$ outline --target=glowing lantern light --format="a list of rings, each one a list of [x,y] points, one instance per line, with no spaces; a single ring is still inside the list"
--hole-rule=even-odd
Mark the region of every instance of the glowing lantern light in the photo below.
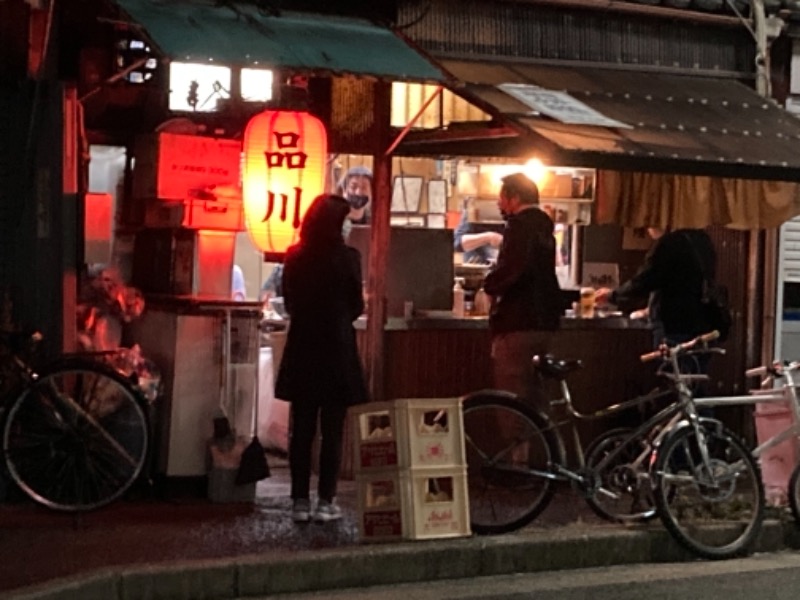
[[[267,110],[250,119],[244,134],[243,197],[245,224],[253,243],[267,255],[281,254],[298,239],[300,226],[307,209],[315,197],[324,191],[327,136],[325,128],[321,121],[307,112]]]

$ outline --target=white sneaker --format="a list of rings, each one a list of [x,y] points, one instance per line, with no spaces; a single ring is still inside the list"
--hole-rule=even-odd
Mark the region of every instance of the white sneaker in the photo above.
[[[310,499],[295,499],[293,503],[292,512],[292,520],[297,523],[309,522],[311,517],[311,508]]]
[[[339,506],[333,502],[329,502],[324,500],[320,500],[313,517],[316,522],[326,522],[341,519],[342,517],[342,512]]]

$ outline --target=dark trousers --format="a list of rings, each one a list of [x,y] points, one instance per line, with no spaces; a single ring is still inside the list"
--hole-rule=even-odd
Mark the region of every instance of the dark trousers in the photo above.
[[[494,388],[515,393],[546,414],[550,414],[550,406],[541,377],[532,364],[533,355],[546,355],[550,349],[554,333],[549,331],[525,330],[497,334],[493,335],[491,352],[493,369]]]
[[[293,401],[291,405],[291,429],[289,447],[289,457],[291,480],[291,499],[309,499],[311,468],[311,453],[318,420],[320,425],[321,439],[319,461],[318,496],[323,500],[332,501],[336,495],[337,483],[342,456],[342,442],[347,406],[342,403],[331,404],[328,398],[326,403],[307,399],[300,401]]]

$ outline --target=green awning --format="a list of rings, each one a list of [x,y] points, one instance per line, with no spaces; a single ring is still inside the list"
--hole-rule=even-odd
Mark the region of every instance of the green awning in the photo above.
[[[328,72],[334,74],[356,74],[395,80],[435,82],[443,79],[442,72],[391,30],[362,19],[282,11],[271,15],[251,4],[205,1],[115,0],[116,4],[141,28],[144,35],[157,50],[172,60],[215,63],[232,66],[255,66],[288,68],[300,72]]]

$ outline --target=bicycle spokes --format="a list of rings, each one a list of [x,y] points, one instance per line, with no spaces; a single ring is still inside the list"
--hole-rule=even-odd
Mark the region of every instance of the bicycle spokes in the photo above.
[[[701,556],[712,558],[725,558],[742,554],[750,550],[759,532],[763,516],[763,486],[758,467],[750,453],[734,435],[720,427],[703,429],[701,436],[693,427],[687,427],[668,437],[657,459],[655,496],[663,522],[680,543]]]
[[[135,395],[125,383],[95,367],[62,368],[39,379],[11,407],[3,433],[3,444],[10,473],[17,483],[36,500],[50,507],[65,510],[84,510],[108,504],[129,488],[142,469],[147,451],[147,420]]]
[[[466,448],[471,521],[475,531],[479,533],[498,533],[514,529],[531,520],[544,506],[552,493],[549,466],[554,461],[544,431],[535,422],[526,409],[507,402],[467,404],[464,408],[464,430],[468,432]]]

